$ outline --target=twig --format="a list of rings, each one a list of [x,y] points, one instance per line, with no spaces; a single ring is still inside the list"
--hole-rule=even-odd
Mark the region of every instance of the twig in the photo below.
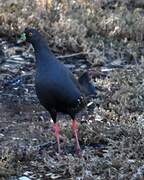
[[[58,59],[67,58],[68,58],[81,55],[96,55],[96,53],[90,52],[78,52],[80,53],[75,53],[67,55],[59,56],[57,56]],[[28,53],[32,47],[32,45],[30,45],[27,51]],[[96,56],[98,57],[101,55]]]
[[[61,56],[57,56],[58,59],[59,57],[59,59],[72,57],[82,55],[95,55],[97,53],[89,52],[79,52],[81,53],[76,53],[68,55]]]
[[[91,133],[92,132],[97,135],[97,133],[91,128],[86,124],[85,125],[81,124],[82,126],[87,128],[87,131],[88,129]]]

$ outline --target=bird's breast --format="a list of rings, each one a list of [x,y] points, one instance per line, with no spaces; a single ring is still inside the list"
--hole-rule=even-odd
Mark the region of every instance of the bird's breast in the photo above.
[[[36,93],[38,98],[40,102],[46,109],[50,106],[52,106],[50,107],[54,106],[54,100],[52,94],[52,84],[48,79],[48,78],[43,77],[42,74],[38,74],[38,73],[36,74],[35,83]]]

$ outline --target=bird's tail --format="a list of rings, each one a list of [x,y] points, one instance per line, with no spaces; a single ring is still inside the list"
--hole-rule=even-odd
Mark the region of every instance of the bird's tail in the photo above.
[[[94,84],[91,80],[87,72],[84,72],[79,78],[78,80],[80,85],[81,85],[82,90],[85,95],[88,96],[92,95],[95,96],[96,94],[96,88]]]

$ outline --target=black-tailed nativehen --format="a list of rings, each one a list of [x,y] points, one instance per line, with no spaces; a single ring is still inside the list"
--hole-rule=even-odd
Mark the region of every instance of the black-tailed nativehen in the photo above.
[[[59,112],[70,115],[72,120],[72,124],[71,128],[75,137],[76,145],[76,151],[80,151],[80,147],[77,132],[78,129],[76,120],[75,118],[77,113],[83,109],[87,105],[86,96],[92,94],[96,94],[95,88],[91,82],[87,72],[85,73],[77,80],[71,72],[61,63],[59,61],[51,51],[48,46],[47,43],[40,33],[36,29],[30,28],[26,28],[22,34],[20,40],[28,42],[32,44],[35,51],[36,63],[36,72],[35,83],[36,91],[38,98],[40,102],[49,112],[54,123],[53,128],[55,132],[57,144],[58,144],[58,152],[61,153],[60,144],[60,140],[59,136],[60,134],[60,130],[59,125],[56,120],[58,111]]]

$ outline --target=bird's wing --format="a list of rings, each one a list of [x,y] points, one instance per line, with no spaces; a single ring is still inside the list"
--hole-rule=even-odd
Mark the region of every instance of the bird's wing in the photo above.
[[[78,82],[72,73],[64,66],[60,64],[58,64],[57,68],[57,72],[53,75],[53,79],[55,82],[55,87],[53,87],[53,93],[56,98],[57,102],[60,102],[69,105],[73,105],[81,95],[80,87]]]
[[[93,83],[92,83],[90,78],[87,72],[84,72],[77,80],[71,72],[70,71],[70,75],[71,79],[78,89],[80,90],[81,94],[85,95],[86,96],[92,95],[96,95],[96,88]]]
[[[81,91],[81,87],[80,84],[74,75],[70,72],[69,73],[70,78],[76,87]]]

